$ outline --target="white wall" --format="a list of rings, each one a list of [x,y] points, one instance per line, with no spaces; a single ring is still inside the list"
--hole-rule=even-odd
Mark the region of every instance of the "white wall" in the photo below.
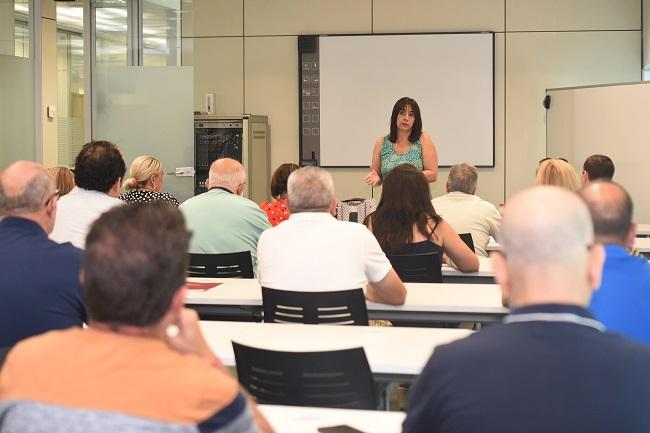
[[[545,114],[541,104],[546,88],[636,80],[641,77],[641,0],[400,0],[194,0],[191,12],[183,13],[183,64],[194,65],[195,110],[202,110],[205,92],[216,93],[216,114],[236,114],[243,112],[268,115],[271,128],[271,167],[298,160],[298,95],[297,34],[474,31],[483,30],[496,32],[495,73],[496,167],[480,170],[478,194],[495,203],[502,202],[518,190],[531,184],[536,163],[545,153]],[[369,196],[370,190],[361,182],[365,169],[333,169],[338,197]],[[432,187],[433,194],[443,193],[446,169]],[[370,141],[384,131],[368,131]],[[405,63],[405,68],[418,66]]]

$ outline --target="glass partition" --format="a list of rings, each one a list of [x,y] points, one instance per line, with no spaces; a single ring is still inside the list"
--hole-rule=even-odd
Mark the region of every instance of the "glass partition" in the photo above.
[[[0,135],[0,168],[3,168],[13,161],[21,159],[36,160],[35,146],[34,79],[34,68],[33,61],[30,57],[30,18],[28,1],[0,0],[0,78]]]
[[[143,0],[142,28],[143,62],[144,66],[180,66],[181,38],[181,10],[180,0]]]
[[[67,167],[73,167],[75,158],[83,145],[84,139],[84,87],[85,83],[84,70],[84,42],[83,1],[61,2],[56,4],[57,28],[57,83],[58,111],[57,120],[58,142],[58,164]]]
[[[105,139],[116,143],[123,153],[128,168],[135,157],[141,155],[151,155],[161,160],[164,170],[168,173],[179,167],[194,167],[193,148],[193,73],[191,67],[123,67],[103,65],[96,65],[93,80],[92,110],[93,120],[93,139]],[[164,190],[175,196],[181,202],[193,195],[193,177],[177,177],[173,175],[166,175]]]
[[[30,49],[29,8],[29,0],[14,0],[14,55],[17,57],[22,57],[26,58],[30,57]]]
[[[126,0],[94,0],[93,5],[94,14],[95,60],[97,64],[124,65],[136,63],[129,57],[131,53],[129,41],[130,32],[133,31],[128,24],[130,19],[129,10],[130,3]]]

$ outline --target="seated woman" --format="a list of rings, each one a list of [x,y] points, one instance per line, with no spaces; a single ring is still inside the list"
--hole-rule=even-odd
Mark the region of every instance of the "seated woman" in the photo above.
[[[130,166],[130,178],[124,181],[123,188],[127,191],[123,193],[117,198],[128,203],[143,203],[159,201],[165,201],[176,206],[180,206],[178,200],[169,194],[161,191],[164,183],[163,176],[163,170],[160,161],[151,156],[144,155],[136,157]]]
[[[60,197],[69,193],[75,186],[74,173],[69,168],[61,166],[49,168],[48,167],[47,171],[50,177],[54,180],[56,189],[59,190]]]
[[[573,192],[577,192],[581,186],[577,175],[574,169],[566,160],[559,158],[544,158],[537,167],[535,185],[553,185],[565,188],[570,190]]]
[[[403,164],[393,169],[384,179],[382,195],[376,211],[368,217],[367,224],[376,237],[383,250],[388,254],[419,254],[433,252],[443,253],[463,272],[478,272],[479,262],[477,257],[461,239],[452,227],[435,212],[431,202],[428,182],[420,170],[409,164]]]
[[[284,163],[279,166],[272,175],[271,182],[271,194],[276,200],[272,202],[262,202],[259,207],[266,212],[268,219],[272,226],[276,226],[281,222],[289,218],[289,214],[287,204],[287,182],[290,174],[299,168],[298,165],[291,163]]]

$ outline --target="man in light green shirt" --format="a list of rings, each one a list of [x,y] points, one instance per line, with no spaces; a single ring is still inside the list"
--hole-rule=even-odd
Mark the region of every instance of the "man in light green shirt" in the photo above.
[[[256,269],[256,252],[258,239],[263,231],[271,227],[266,215],[257,204],[243,196],[246,184],[246,174],[244,168],[238,161],[228,158],[215,160],[210,167],[208,185],[209,190],[182,203],[179,208],[185,217],[187,228],[193,232],[190,245],[190,253],[199,253],[208,254],[250,251],[253,261],[253,268]]]

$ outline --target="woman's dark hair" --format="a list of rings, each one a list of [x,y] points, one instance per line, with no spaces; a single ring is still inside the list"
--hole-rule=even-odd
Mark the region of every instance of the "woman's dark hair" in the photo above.
[[[295,170],[299,169],[299,165],[292,163],[283,163],[275,170],[272,176],[271,181],[271,194],[274,198],[278,198],[281,194],[287,192],[287,182],[290,174]]]
[[[413,242],[413,226],[415,225],[418,231],[428,238],[432,236],[435,229],[442,219],[435,211],[432,204],[428,182],[420,170],[410,164],[402,164],[390,171],[384,180],[381,198],[376,210],[371,216],[372,230],[380,245],[384,251],[392,253],[400,253],[406,245]],[[431,219],[434,223],[433,227],[429,227]]]
[[[397,139],[397,118],[401,110],[405,109],[407,107],[411,108],[415,117],[412,129],[408,139],[412,143],[416,142],[419,139],[422,132],[422,122],[420,110],[418,104],[414,99],[407,97],[403,97],[395,103],[391,116],[389,140],[393,143],[395,143]]]
[[[97,191],[107,193],[119,178],[123,178],[126,170],[125,163],[119,150],[116,145],[108,141],[91,141],[84,145],[75,160],[75,166],[74,175],[76,185],[84,189]]]

